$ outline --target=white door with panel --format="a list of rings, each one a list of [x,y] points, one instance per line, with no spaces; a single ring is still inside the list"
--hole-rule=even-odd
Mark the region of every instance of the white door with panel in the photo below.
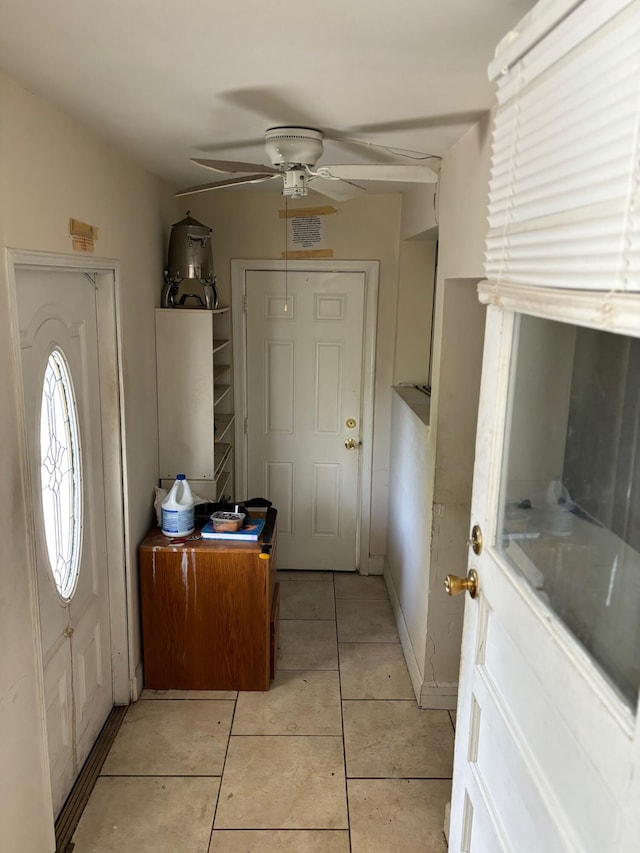
[[[360,272],[288,272],[286,279],[281,271],[247,271],[246,284],[247,388],[247,461],[249,497],[264,496],[271,500],[278,511],[278,554],[280,567],[299,569],[354,570],[358,565],[358,527],[360,512],[359,475],[362,405],[365,274]]]
[[[25,411],[32,494],[40,626],[43,657],[47,731],[54,813],[58,813],[113,704],[106,542],[104,482],[95,286],[83,272],[22,268],[16,274]]]
[[[456,740],[450,851],[537,853],[627,851],[638,850],[638,783],[640,760],[637,709],[640,668],[640,308],[608,296],[609,314],[600,311],[602,295],[527,289],[524,297],[513,287],[511,300],[503,287],[498,305],[489,306],[478,425],[471,523],[480,527],[484,541],[477,555],[471,549],[468,569],[478,573],[478,596],[466,596]],[[487,283],[480,288],[482,301],[495,299]]]

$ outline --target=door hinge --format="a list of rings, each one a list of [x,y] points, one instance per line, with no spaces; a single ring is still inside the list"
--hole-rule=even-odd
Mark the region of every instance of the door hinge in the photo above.
[[[244,434],[247,435],[248,433],[248,418],[245,418],[244,421]]]
[[[247,296],[246,292],[243,296],[243,298],[242,309],[244,314],[247,314]]]

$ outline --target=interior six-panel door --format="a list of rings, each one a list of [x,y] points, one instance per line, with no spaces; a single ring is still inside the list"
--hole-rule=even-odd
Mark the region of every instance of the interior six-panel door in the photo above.
[[[35,534],[39,611],[43,655],[47,733],[54,811],[57,815],[113,704],[102,446],[95,287],[82,272],[20,268],[16,277],[21,341],[22,368]]]
[[[361,438],[361,399],[365,282],[363,273],[288,272],[285,279],[283,272],[248,271],[246,282],[247,308],[247,457],[249,496],[261,495],[270,499],[278,509],[279,565],[284,568],[305,569],[352,570],[357,568],[359,503],[359,450]]]
[[[489,308],[476,451],[472,520],[482,528],[484,543],[480,554],[470,553],[469,566],[479,573],[479,595],[466,601],[455,760],[450,851],[502,851],[618,851],[623,822],[629,810],[628,790],[638,759],[633,757],[640,668],[640,521],[632,511],[640,483],[637,464],[640,436],[640,340],[572,323],[570,306],[557,301],[556,309],[544,308],[566,322]],[[540,295],[538,306],[549,305],[552,297]]]

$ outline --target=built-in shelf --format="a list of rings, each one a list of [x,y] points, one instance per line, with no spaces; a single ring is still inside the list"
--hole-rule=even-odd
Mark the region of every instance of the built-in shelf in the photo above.
[[[221,363],[219,364],[214,364],[214,381],[216,381],[227,374],[227,371],[229,371],[231,366],[227,363]]]
[[[185,473],[195,494],[210,500],[217,500],[222,490],[227,495],[234,497],[234,415],[232,349],[231,344],[232,329],[230,308],[224,307],[213,310],[203,309],[156,309],[156,342],[159,442],[159,478],[164,488],[170,486],[178,473]],[[214,353],[208,359],[206,353]]]
[[[216,444],[214,450],[214,460],[215,464],[214,475],[214,479],[217,480],[232,451],[232,446],[229,444]]]
[[[227,384],[215,384],[214,389],[214,406],[217,406],[227,395],[230,392],[231,386]]]
[[[216,491],[220,500],[224,497],[228,498],[232,497],[230,490],[228,491],[231,481],[231,471],[223,471],[218,479],[216,483]]]
[[[214,442],[219,443],[223,442],[225,438],[228,434],[235,420],[235,417],[232,413],[227,415],[218,415],[215,420],[216,429]]]
[[[415,385],[409,386],[397,385],[392,388],[404,402],[425,425],[430,426],[430,408],[431,398]]]

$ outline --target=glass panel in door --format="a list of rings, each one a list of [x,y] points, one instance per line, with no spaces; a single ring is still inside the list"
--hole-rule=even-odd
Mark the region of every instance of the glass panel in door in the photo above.
[[[640,339],[522,315],[517,317],[517,333],[512,366],[498,529],[503,533],[498,548],[587,650],[618,693],[635,709],[640,681]]]

